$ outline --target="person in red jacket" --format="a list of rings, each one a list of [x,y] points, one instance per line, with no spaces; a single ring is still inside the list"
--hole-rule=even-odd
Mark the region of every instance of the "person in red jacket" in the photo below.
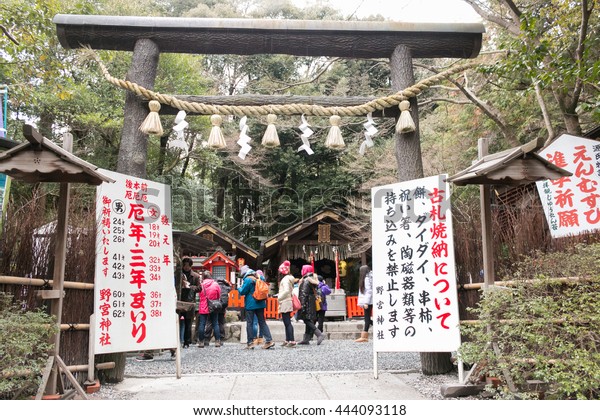
[[[200,300],[199,305],[199,317],[198,340],[198,347],[204,348],[204,338],[206,322],[210,317],[210,322],[212,323],[215,340],[215,347],[221,347],[221,338],[218,321],[218,312],[210,312],[208,305],[208,300],[220,300],[221,289],[218,283],[214,280],[212,278],[210,271],[204,271],[199,293]]]

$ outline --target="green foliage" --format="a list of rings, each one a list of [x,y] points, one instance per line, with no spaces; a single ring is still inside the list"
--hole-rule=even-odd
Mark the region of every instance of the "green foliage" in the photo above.
[[[543,253],[537,250],[532,256],[525,256],[523,260],[515,263],[512,268],[512,274],[511,278],[521,279],[575,277],[584,278],[596,278],[600,272],[600,244],[589,244],[581,243],[575,245],[571,250],[559,252]]]
[[[49,340],[56,331],[56,327],[51,317],[40,311],[27,311],[12,303],[12,296],[0,292],[0,399],[13,399],[28,398],[36,393],[40,382],[41,372],[44,367],[53,344],[49,344]]]
[[[464,361],[482,365],[480,374],[505,378],[504,372],[508,371],[518,389],[522,391],[527,380],[539,380],[549,383],[550,389],[544,397],[558,399],[597,399],[600,395],[600,305],[600,285],[598,257],[600,253],[600,245],[581,246],[571,253],[557,253],[527,258],[521,265],[520,278],[526,272],[521,266],[531,266],[527,274],[534,274],[540,279],[534,282],[518,281],[515,287],[489,289],[484,292],[479,306],[473,310],[482,323],[460,327],[467,341],[462,345],[459,352]],[[554,276],[568,276],[576,273],[588,280],[565,283],[549,277]],[[498,392],[498,398],[513,398],[504,386]],[[524,399],[538,395],[522,392],[519,396]],[[497,354],[489,343],[496,343],[499,350]]]

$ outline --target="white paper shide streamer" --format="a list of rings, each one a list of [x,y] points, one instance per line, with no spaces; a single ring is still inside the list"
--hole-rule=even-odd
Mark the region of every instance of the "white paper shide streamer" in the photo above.
[[[240,136],[237,144],[241,146],[241,148],[237,156],[243,160],[244,160],[252,148],[249,144],[251,138],[247,135],[248,127],[246,123],[248,118],[245,116],[241,118],[239,125],[240,131]]]
[[[372,118],[372,113],[367,114],[367,122],[363,124],[365,131],[364,136],[365,134],[365,140],[360,144],[359,152],[361,156],[365,154],[367,148],[373,147],[374,145],[372,138],[374,136],[378,133],[378,129],[375,126],[375,124]]]
[[[307,154],[310,155],[314,154],[314,152],[311,148],[310,143],[308,139],[314,133],[311,129],[303,113],[301,117],[302,124],[298,127],[302,133],[300,137],[303,143],[303,145],[298,148],[298,151],[306,151]]]
[[[177,150],[178,149],[181,157],[183,158],[186,157],[189,152],[188,144],[185,140],[184,134],[184,130],[190,125],[185,119],[186,115],[186,111],[180,110],[176,116],[174,123],[173,132],[174,130],[177,136],[173,139],[169,140],[168,144],[168,148]],[[181,156],[182,152],[184,156]]]

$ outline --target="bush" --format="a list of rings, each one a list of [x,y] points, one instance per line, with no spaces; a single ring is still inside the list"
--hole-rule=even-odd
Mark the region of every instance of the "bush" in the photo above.
[[[54,346],[48,342],[56,330],[55,323],[50,316],[40,311],[23,311],[16,305],[12,303],[12,296],[0,292],[0,399],[18,399],[27,398],[36,394],[40,383],[42,370],[45,366],[48,358],[49,352]]]
[[[469,363],[478,363],[481,368],[480,375],[504,378],[504,372],[509,372],[518,390],[525,390],[526,381],[532,379],[544,381],[550,385],[550,390],[545,394],[545,398],[564,399],[598,399],[600,393],[600,286],[597,275],[584,281],[567,283],[544,278],[534,282],[519,281],[514,288],[492,288],[484,291],[480,304],[474,310],[482,323],[460,327],[466,341],[459,350],[462,359]],[[549,256],[544,257],[546,261],[562,261],[562,267],[572,275],[573,260],[567,261],[565,254],[561,253],[556,260]],[[502,398],[514,397],[505,386],[498,389],[497,397]],[[520,398],[538,397],[539,394],[519,393]],[[585,265],[580,254],[575,254],[574,259]],[[498,353],[487,343],[497,344]],[[537,266],[537,277],[545,275]]]

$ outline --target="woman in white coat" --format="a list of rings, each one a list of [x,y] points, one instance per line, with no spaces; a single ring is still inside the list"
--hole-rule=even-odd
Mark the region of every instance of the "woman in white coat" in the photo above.
[[[285,328],[285,333],[286,337],[282,346],[287,347],[295,347],[296,345],[294,334],[294,329],[291,320],[291,314],[293,311],[292,295],[296,281],[293,275],[290,274],[290,262],[286,260],[280,266],[278,270],[283,277],[282,278],[279,285],[278,298],[279,308]]]
[[[356,342],[368,342],[369,333],[369,329],[372,324],[373,293],[373,283],[372,272],[368,265],[362,265],[359,270],[359,293],[357,303],[357,305],[364,308],[364,325],[361,337],[354,341]]]

